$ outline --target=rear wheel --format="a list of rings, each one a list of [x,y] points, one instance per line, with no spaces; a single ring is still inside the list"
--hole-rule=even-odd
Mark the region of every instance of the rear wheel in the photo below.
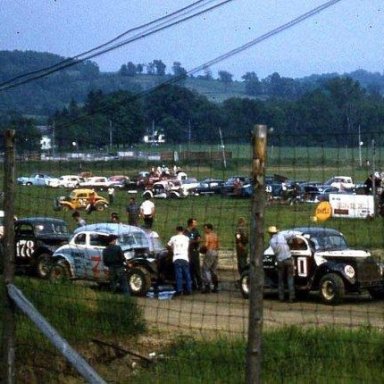
[[[322,277],[320,281],[320,294],[321,298],[324,303],[333,305],[341,303],[343,301],[345,293],[345,288],[344,283],[342,279],[339,275],[333,273],[329,273]]]
[[[70,278],[70,273],[68,265],[63,261],[59,261],[52,265],[49,272],[49,280],[52,282],[61,282],[68,281]]]
[[[130,291],[131,295],[144,296],[151,286],[151,277],[149,272],[143,268],[136,267],[128,270],[127,273],[127,278]]]
[[[51,255],[47,253],[43,253],[38,257],[36,265],[36,272],[37,276],[43,279],[45,279],[48,277],[49,273],[51,259]]]
[[[242,295],[245,299],[248,299],[249,297],[250,286],[249,281],[249,271],[247,270],[241,274],[240,281],[240,288]]]
[[[96,203],[95,205],[95,209],[98,211],[103,211],[106,207],[107,206],[103,203]]]

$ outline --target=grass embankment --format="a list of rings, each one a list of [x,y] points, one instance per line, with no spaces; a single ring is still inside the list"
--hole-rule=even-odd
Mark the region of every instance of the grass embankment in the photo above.
[[[108,342],[118,345],[123,341],[127,343],[145,332],[146,328],[142,312],[135,299],[121,295],[110,293],[97,288],[74,283],[53,284],[41,280],[22,277],[16,279],[15,284],[35,307],[48,321],[74,348],[85,356],[93,364],[98,363],[105,358],[102,353],[91,340],[95,339]],[[58,378],[67,376],[72,377],[77,376],[59,353],[24,314],[17,312],[17,323],[16,357],[18,382],[39,383],[51,383],[68,382]]]
[[[384,338],[381,332],[367,328],[363,328],[359,330],[347,330],[331,328],[309,329],[304,329],[296,327],[289,327],[264,333],[263,346],[262,378],[264,383],[290,383],[307,384],[312,382],[317,384],[342,383],[384,383],[384,372],[382,368],[384,363]],[[165,359],[151,369],[139,372],[135,378],[135,384],[154,382],[171,384],[176,383],[190,384],[199,383],[228,383],[233,384],[245,382],[245,358],[246,344],[244,340],[231,340],[225,339],[213,341],[199,341],[191,339],[176,341],[164,354]]]

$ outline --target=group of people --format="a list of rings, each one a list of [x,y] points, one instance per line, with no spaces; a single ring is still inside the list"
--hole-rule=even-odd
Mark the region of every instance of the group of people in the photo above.
[[[203,236],[200,235],[195,218],[189,218],[185,228],[180,225],[176,227],[176,233],[169,239],[167,246],[172,252],[172,260],[174,265],[176,288],[176,296],[189,295],[194,291],[199,291],[203,293],[218,292],[219,283],[217,270],[218,264],[219,237],[210,223],[203,224]],[[272,226],[267,229],[270,236],[270,245],[276,256],[278,275],[278,292],[280,301],[284,301],[284,282],[287,281],[290,302],[295,301],[294,278],[294,264],[287,238],[277,230],[276,226]],[[129,294],[129,290],[124,271],[124,256],[119,246],[115,244],[117,236],[111,236],[110,246],[105,249],[105,264],[109,267],[111,275],[111,287],[114,291],[118,284],[124,293]],[[134,196],[130,197],[126,210],[129,225],[138,226],[141,217],[145,229],[151,230],[153,225],[156,211],[155,206],[148,194],[139,206]],[[235,236],[235,241],[238,273],[241,275],[248,265],[249,244],[248,233],[245,219],[241,216],[238,220]],[[86,225],[86,222],[76,210],[72,215],[78,226]],[[121,222],[117,212],[112,212],[110,222]]]
[[[193,290],[199,290],[204,294],[212,292],[217,294],[219,281],[217,272],[218,262],[219,239],[217,234],[213,229],[213,225],[209,223],[203,225],[204,231],[203,238],[200,234],[197,227],[197,221],[194,217],[187,220],[187,227],[179,226],[176,227],[176,234],[171,237],[167,244],[169,248],[173,253],[173,260],[175,271],[176,291],[175,295],[179,296],[183,294],[190,295]],[[200,253],[202,256],[202,265],[200,261]]]

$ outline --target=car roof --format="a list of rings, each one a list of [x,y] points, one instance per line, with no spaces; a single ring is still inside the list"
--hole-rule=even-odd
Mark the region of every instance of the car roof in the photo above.
[[[96,224],[91,224],[79,227],[74,230],[74,234],[81,232],[101,232],[109,234],[119,235],[123,233],[140,232],[146,234],[144,230],[138,227],[125,224],[117,223],[94,223]]]
[[[66,226],[66,222],[64,220],[55,218],[47,217],[29,217],[25,218],[21,218],[17,220],[16,221],[17,224],[21,224],[26,223],[30,224],[43,223],[47,223],[47,222],[51,223],[53,222],[59,224],[65,224]]]
[[[289,231],[299,232],[302,235],[318,236],[319,235],[323,236],[328,235],[342,235],[342,233],[336,229],[324,227],[297,227],[290,230]]]

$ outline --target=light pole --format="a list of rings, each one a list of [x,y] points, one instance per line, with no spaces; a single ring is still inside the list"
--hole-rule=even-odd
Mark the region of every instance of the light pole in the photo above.
[[[362,165],[362,147],[364,144],[363,140],[362,142],[361,139],[360,125],[359,124],[358,130],[358,134],[359,150],[359,165],[361,169]]]

